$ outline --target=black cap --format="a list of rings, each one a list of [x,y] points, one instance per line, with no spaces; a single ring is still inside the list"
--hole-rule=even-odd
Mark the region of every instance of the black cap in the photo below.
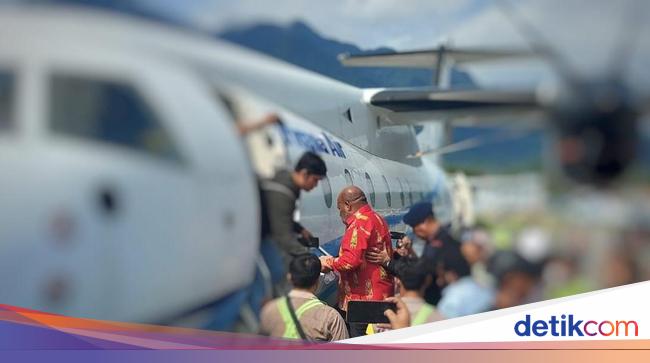
[[[403,216],[403,222],[413,228],[417,225],[425,221],[429,217],[434,217],[433,205],[429,202],[420,202],[411,206],[408,212]]]

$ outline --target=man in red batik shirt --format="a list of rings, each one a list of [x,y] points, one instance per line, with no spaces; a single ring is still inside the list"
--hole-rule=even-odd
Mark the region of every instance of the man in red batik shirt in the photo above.
[[[369,262],[365,257],[366,251],[370,248],[386,249],[391,256],[392,252],[390,233],[387,222],[371,208],[362,190],[355,186],[349,186],[342,190],[337,199],[337,206],[346,229],[342,239],[338,257],[325,256],[320,258],[324,271],[334,270],[340,273],[339,292],[339,308],[347,312],[347,303],[351,300],[371,300],[382,301],[394,295],[394,279],[381,265]]]

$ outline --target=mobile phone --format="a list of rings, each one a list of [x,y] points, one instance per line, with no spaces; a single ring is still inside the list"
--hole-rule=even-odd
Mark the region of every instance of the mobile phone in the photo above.
[[[398,240],[399,240],[403,239],[406,235],[406,234],[401,232],[391,231],[390,233],[391,239]]]
[[[391,310],[396,311],[396,304],[392,302],[380,301],[370,301],[352,300],[348,302],[348,308],[346,316],[347,323],[389,323],[388,318],[383,314],[387,310]]]

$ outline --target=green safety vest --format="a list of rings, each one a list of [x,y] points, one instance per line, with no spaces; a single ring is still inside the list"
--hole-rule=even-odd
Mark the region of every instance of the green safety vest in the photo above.
[[[285,327],[283,338],[296,339],[300,339],[297,328],[291,316],[288,305],[287,298],[281,298],[278,304],[279,311],[283,320]],[[299,320],[304,313],[313,308],[319,306],[324,305],[324,303],[317,299],[310,299],[305,303],[300,306],[295,312],[296,316]]]
[[[411,322],[411,326],[422,325],[420,324],[426,323],[428,318],[435,310],[434,306],[425,303],[422,306],[415,316],[412,320]]]

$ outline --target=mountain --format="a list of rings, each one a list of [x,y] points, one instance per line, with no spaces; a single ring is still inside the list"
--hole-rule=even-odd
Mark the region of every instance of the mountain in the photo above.
[[[492,141],[471,149],[443,155],[443,163],[447,169],[460,170],[473,174],[492,173],[509,173],[539,170],[542,166],[542,153],[545,134],[538,130],[532,130],[515,137],[508,137],[513,131],[506,127],[454,127],[452,137],[452,142],[457,142],[468,139],[479,138]]]
[[[32,4],[65,5],[69,5],[84,8],[99,9],[139,18],[181,28],[187,29],[189,25],[172,16],[166,15],[157,11],[153,11],[151,8],[140,2],[131,0],[22,0],[20,4],[28,5]]]
[[[343,67],[338,61],[337,56],[342,53],[365,54],[392,52],[392,48],[384,47],[364,51],[354,44],[334,40],[323,37],[302,21],[296,21],[286,26],[264,23],[248,26],[235,27],[221,32],[216,36],[332,78],[359,87],[407,87],[428,86],[432,84],[433,70],[412,69]],[[539,157],[539,150],[535,148],[540,142],[525,139],[521,141],[516,140],[498,145],[489,145],[453,154],[445,155],[444,160],[449,168],[469,170],[479,172],[499,170],[509,170],[534,165]],[[172,16],[153,11],[139,3],[128,0],[26,0],[26,3],[49,3],[93,7],[154,21],[188,30],[196,31],[191,24],[184,24]],[[455,68],[452,72],[452,86],[460,88],[473,88],[477,87],[469,74]],[[463,128],[454,131],[453,142],[495,131],[478,128]]]
[[[394,50],[385,47],[364,51],[352,44],[324,38],[303,22],[297,21],[285,27],[273,24],[259,24],[251,26],[228,29],[217,35],[221,38],[266,54],[346,83],[359,87],[392,87],[431,86],[433,75],[432,70],[412,69],[377,68],[350,68],[342,66],[337,59],[338,55],[344,53],[354,54],[388,52]],[[454,70],[452,76],[452,84],[461,87],[475,87],[474,83],[468,74],[459,70]]]
[[[353,44],[329,39],[318,34],[303,22],[297,21],[287,26],[280,26],[272,24],[263,24],[227,29],[216,36],[275,57],[296,65],[358,87],[397,87],[430,86],[433,75],[431,70],[380,68],[345,68],[338,63],[337,56],[342,53],[355,54],[389,52],[394,50],[385,46],[365,52]],[[538,130],[519,138],[502,141],[451,154],[444,155],[443,160],[448,169],[460,169],[475,173],[513,172],[527,170],[538,170],[542,164],[541,155],[544,134]],[[186,30],[199,31],[190,24],[182,22],[177,18],[130,0],[24,0],[25,4],[59,4],[63,3],[104,9],[178,27]],[[650,135],[641,131],[638,147],[638,157],[634,164],[634,174],[640,179],[647,180],[650,176]],[[507,128],[491,128],[465,127],[454,129],[452,142],[458,142],[467,138],[482,137],[495,133],[509,133]],[[476,88],[477,86],[468,73],[454,68],[452,75],[452,86],[459,88]]]

